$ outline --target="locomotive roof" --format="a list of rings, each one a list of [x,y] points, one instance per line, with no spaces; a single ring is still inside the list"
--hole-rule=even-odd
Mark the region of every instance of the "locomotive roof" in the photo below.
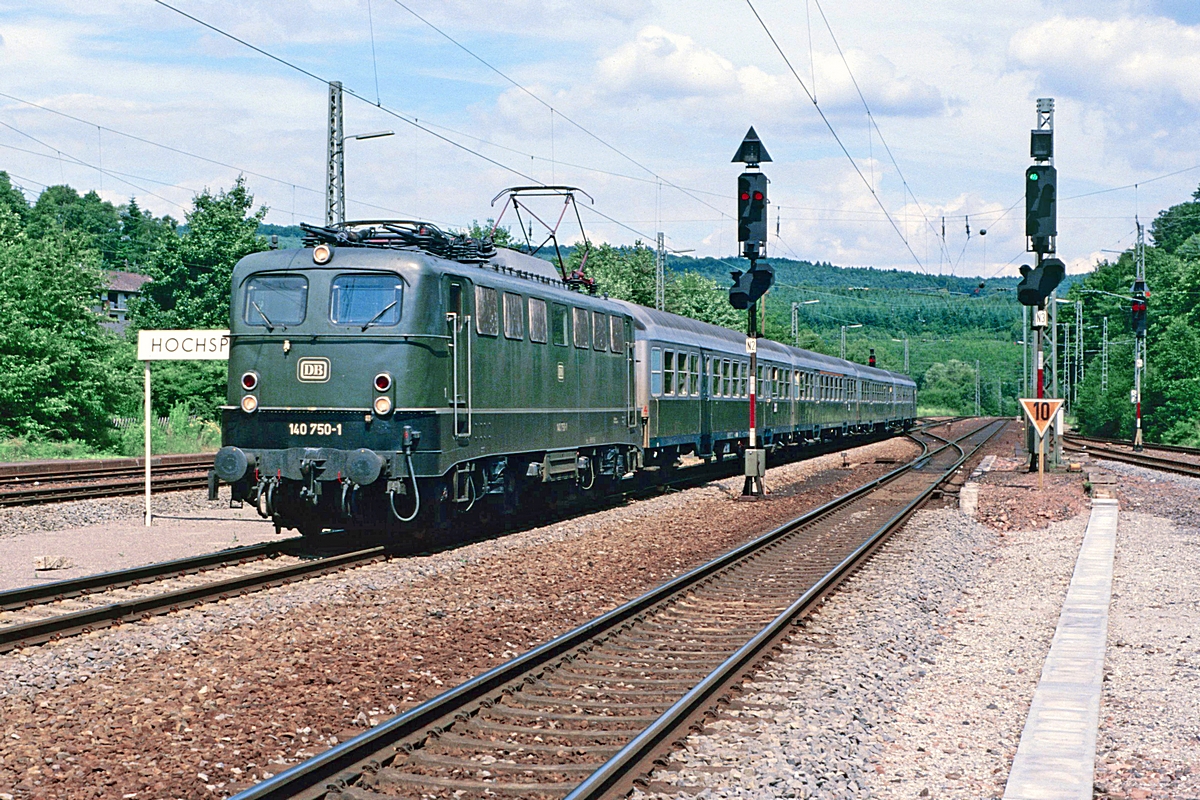
[[[648,338],[669,341],[677,341],[689,345],[727,352],[744,352],[746,334],[690,318],[622,301],[614,301],[626,309],[634,318],[638,328],[645,331]],[[758,341],[759,354],[787,363],[796,362],[805,366],[858,377],[905,385],[916,385],[908,375],[871,367],[787,345],[765,338]]]

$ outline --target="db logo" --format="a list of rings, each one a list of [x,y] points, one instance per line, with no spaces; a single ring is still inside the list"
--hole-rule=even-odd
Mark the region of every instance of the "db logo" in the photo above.
[[[297,367],[297,379],[302,382],[325,382],[329,380],[330,374],[330,363],[327,358],[319,357],[306,357],[298,360]]]

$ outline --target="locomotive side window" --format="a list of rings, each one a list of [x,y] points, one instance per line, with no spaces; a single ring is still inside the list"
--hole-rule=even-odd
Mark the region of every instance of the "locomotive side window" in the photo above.
[[[528,298],[529,322],[529,332],[530,340],[537,343],[547,343],[547,305],[545,301],[537,298]]]
[[[675,387],[675,352],[668,350],[664,352],[663,379],[663,395],[673,395]]]
[[[562,346],[568,346],[568,310],[565,306],[554,304],[552,317],[553,329],[553,340],[555,345]]]
[[[662,365],[662,350],[659,348],[652,348],[650,361],[651,375],[651,391],[652,395],[657,396],[661,395],[663,386]]]
[[[593,347],[595,350],[602,351],[606,349],[606,344],[610,336],[608,320],[607,315],[599,311],[594,311],[592,315],[593,317]]]
[[[373,274],[369,275],[339,275],[333,279],[331,289],[331,322],[341,325],[382,326],[394,326],[400,321],[403,284],[400,278],[394,275]]]
[[[503,294],[504,308],[504,330],[506,338],[517,340],[524,340],[524,305],[522,295],[506,292]]]
[[[610,327],[611,349],[614,354],[620,354],[625,352],[624,318],[614,316],[609,318]]]
[[[476,318],[477,332],[482,335],[497,336],[499,331],[498,293],[496,289],[476,285],[475,290]]]
[[[306,316],[308,285],[307,279],[302,276],[265,275],[251,277],[245,284],[243,321],[247,324],[271,329],[276,326],[296,325],[302,323]]]
[[[589,315],[587,310],[578,308],[573,308],[573,331],[574,343],[577,348],[585,349],[590,346]]]

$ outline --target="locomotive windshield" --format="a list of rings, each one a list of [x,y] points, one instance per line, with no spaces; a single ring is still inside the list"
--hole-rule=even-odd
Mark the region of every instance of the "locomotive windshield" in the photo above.
[[[397,324],[401,318],[402,280],[394,275],[378,275],[340,275],[333,280],[331,290],[331,319],[335,324],[369,326],[389,326]]]
[[[305,321],[308,287],[307,279],[301,276],[263,275],[252,277],[246,281],[243,319],[246,324],[266,328],[271,331],[277,326],[297,325]]]

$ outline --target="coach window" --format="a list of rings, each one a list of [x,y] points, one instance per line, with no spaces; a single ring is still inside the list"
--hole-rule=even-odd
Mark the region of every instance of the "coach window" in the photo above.
[[[722,364],[722,385],[721,396],[726,397],[733,396],[733,382],[731,379],[732,374],[730,361],[726,359]]]
[[[271,329],[277,325],[282,326],[300,324],[305,320],[308,289],[307,279],[301,276],[265,275],[252,277],[245,284],[245,304],[243,320],[247,324]]]
[[[609,317],[611,345],[611,349],[614,354],[621,354],[625,352],[624,319],[616,316]]]
[[[668,350],[664,351],[663,366],[664,381],[663,390],[663,395],[673,395],[675,387],[675,352]]]
[[[504,329],[505,337],[509,339],[524,340],[524,305],[522,295],[506,292],[503,294],[504,308]]]
[[[718,389],[717,376],[712,357],[705,357],[705,367],[708,378],[708,396],[711,398],[717,396]]]
[[[593,346],[595,350],[602,351],[607,349],[606,343],[609,339],[609,327],[606,314],[599,311],[594,311],[592,315],[593,319]]]
[[[741,366],[739,378],[738,390],[739,396],[746,398],[749,396],[748,386],[749,368],[749,362],[741,362]]]
[[[701,378],[700,371],[700,358],[698,354],[691,354],[689,358],[691,378],[691,396],[698,396],[700,393],[700,382]]]
[[[661,349],[656,347],[651,349],[650,365],[651,375],[651,391],[652,395],[657,396],[661,395],[663,386],[662,365],[662,353]]]
[[[528,298],[529,334],[531,342],[542,343],[547,343],[547,305],[545,301],[537,298]]]
[[[584,349],[590,346],[589,314],[587,310],[578,308],[573,308],[573,331],[574,343],[576,348]]]
[[[475,290],[477,332],[482,335],[495,336],[499,334],[498,293],[496,289],[476,285]]]

